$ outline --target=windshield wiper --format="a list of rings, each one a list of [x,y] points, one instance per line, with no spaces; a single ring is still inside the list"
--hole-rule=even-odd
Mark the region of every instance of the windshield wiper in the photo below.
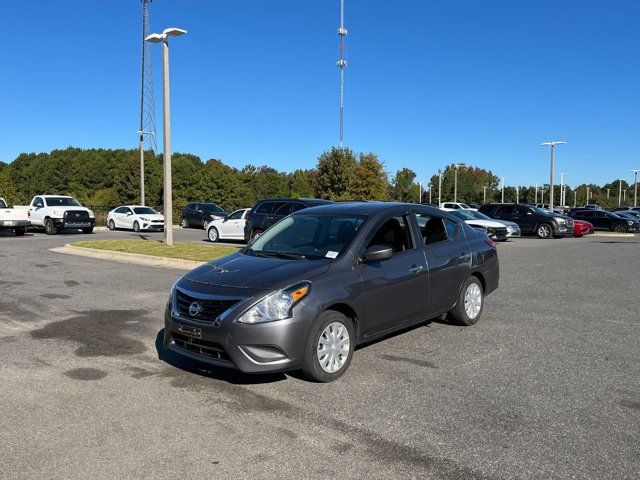
[[[284,252],[266,251],[262,251],[256,252],[254,249],[254,253],[269,257],[283,258],[290,259],[301,260],[306,258],[304,255],[292,253]]]

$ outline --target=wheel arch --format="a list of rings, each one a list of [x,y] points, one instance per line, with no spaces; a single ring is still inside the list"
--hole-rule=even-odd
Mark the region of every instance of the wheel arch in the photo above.
[[[345,303],[334,303],[326,307],[324,311],[335,311],[340,313],[344,315],[352,321],[354,325],[354,329],[356,334],[356,339],[358,339],[360,334],[359,323],[358,317],[356,311],[349,305]]]

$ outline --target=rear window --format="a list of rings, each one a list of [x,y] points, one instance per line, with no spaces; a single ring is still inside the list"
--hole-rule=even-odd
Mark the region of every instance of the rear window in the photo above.
[[[1,199],[0,200],[0,208],[7,208],[7,204]]]
[[[280,203],[281,202],[277,203],[276,204],[274,211],[274,215],[281,216],[286,216],[290,214],[292,206],[292,202],[284,202]]]
[[[512,214],[514,213],[514,209],[513,205],[505,205],[497,209],[499,210],[495,213],[502,214]]]
[[[255,213],[260,214],[270,214],[272,211],[274,204],[274,202],[263,202],[263,203],[259,205],[255,212]]]

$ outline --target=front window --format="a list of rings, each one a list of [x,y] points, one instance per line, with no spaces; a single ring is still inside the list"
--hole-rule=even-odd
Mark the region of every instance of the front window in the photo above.
[[[410,228],[404,216],[397,216],[389,219],[380,227],[368,243],[367,248],[377,245],[387,246],[392,248],[394,254],[412,249],[413,245]]]
[[[153,208],[147,207],[136,207],[133,209],[135,214],[142,215],[152,215],[157,214],[157,210],[156,212]]]
[[[268,230],[263,234],[245,250],[246,254],[269,257],[276,257],[296,259],[307,259],[336,258],[345,251],[364,222],[366,217],[362,215],[322,214],[302,214],[288,216]]]
[[[48,207],[83,207],[76,199],[69,197],[49,197],[46,199]]]
[[[438,216],[420,213],[416,213],[416,217],[421,233],[424,245],[428,245],[437,243],[448,240],[447,228],[445,228],[444,219]]]
[[[236,220],[241,218],[244,211],[245,210],[239,210],[234,212],[227,217],[227,220]]]

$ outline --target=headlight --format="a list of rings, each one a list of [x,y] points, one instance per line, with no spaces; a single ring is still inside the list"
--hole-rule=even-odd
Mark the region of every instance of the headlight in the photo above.
[[[149,220],[148,218],[144,217],[140,217],[141,220],[145,222],[148,222]]]
[[[94,212],[92,210],[88,210],[88,214],[90,218],[94,218]]]
[[[562,218],[556,218],[557,222],[561,224],[565,224],[566,222],[566,220]]]
[[[293,306],[300,300],[307,295],[310,289],[310,282],[304,282],[272,293],[265,297],[240,316],[237,321],[241,323],[252,324],[268,322],[290,318]]]
[[[634,222],[632,221],[628,221],[628,225],[630,226],[634,225]]]
[[[62,217],[64,214],[64,212],[60,210],[54,210],[53,212],[53,216],[58,217]]]

